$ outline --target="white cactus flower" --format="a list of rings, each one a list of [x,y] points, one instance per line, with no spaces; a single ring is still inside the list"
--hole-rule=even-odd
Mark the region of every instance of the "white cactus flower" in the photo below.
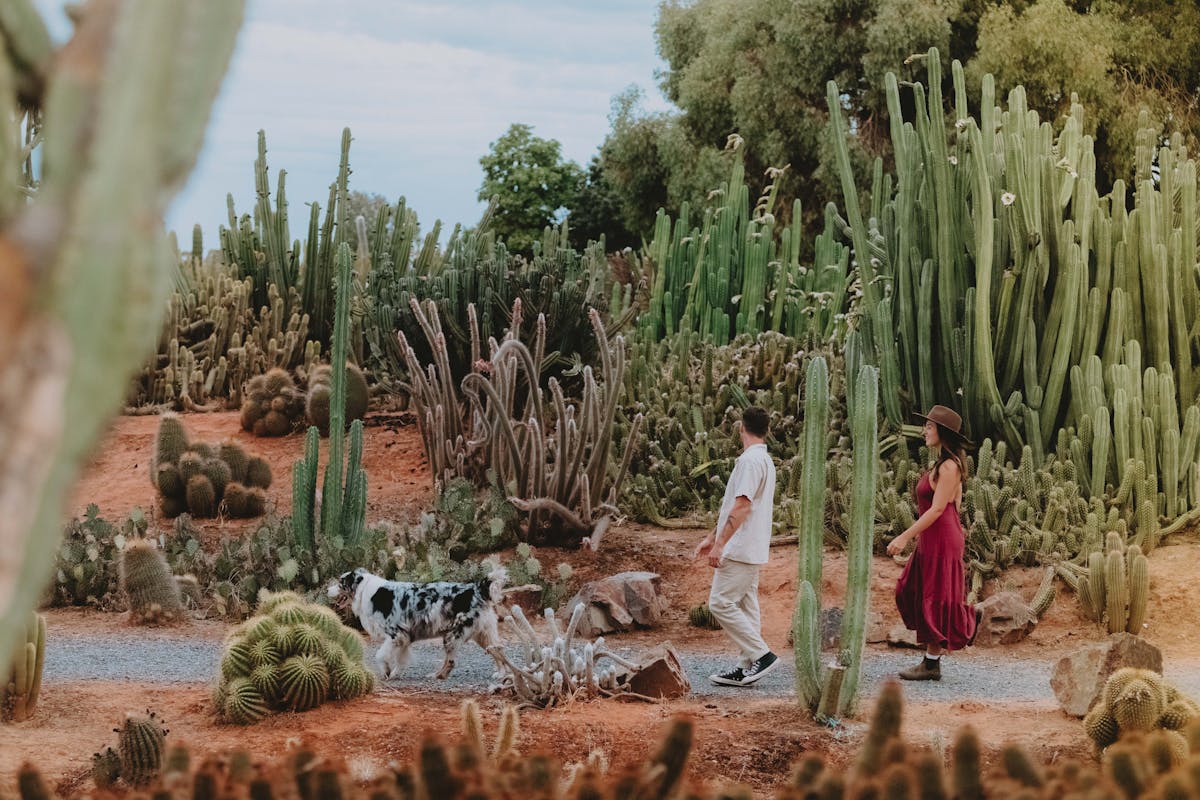
[[[958,164],[958,160],[956,156],[951,154],[948,158],[949,163],[952,165],[956,165]]]
[[[1001,201],[1002,205],[1007,206],[1011,206],[1015,202],[1016,198],[1015,194],[1011,192],[1004,192],[1001,196]]]

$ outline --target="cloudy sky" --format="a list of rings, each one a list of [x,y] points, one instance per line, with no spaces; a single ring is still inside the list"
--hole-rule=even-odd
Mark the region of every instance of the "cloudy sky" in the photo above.
[[[607,131],[611,98],[633,83],[643,88],[647,110],[666,108],[653,74],[661,65],[652,39],[657,0],[522,0],[514,2],[415,0],[247,0],[247,17],[228,73],[210,121],[205,147],[189,183],[168,212],[167,224],[187,247],[194,222],[204,226],[207,247],[215,247],[217,226],[226,221],[225,196],[232,191],[239,213],[252,211],[257,130],[265,129],[272,184],[280,167],[286,170],[292,238],[305,235],[309,201],[326,202],[329,184],[336,179],[342,127],[352,129],[350,188],[386,195],[391,202],[403,194],[426,230],[437,217],[448,223],[475,223],[483,206],[475,197],[482,179],[479,159],[512,122],[530,123],[536,135],[561,141],[565,156],[585,166]],[[60,39],[70,29],[60,16],[61,0],[37,0]]]

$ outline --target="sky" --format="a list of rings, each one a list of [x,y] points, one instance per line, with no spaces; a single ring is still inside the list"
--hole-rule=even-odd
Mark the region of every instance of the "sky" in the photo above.
[[[166,222],[188,249],[194,222],[203,225],[206,249],[217,246],[217,225],[227,224],[226,195],[232,192],[239,215],[253,211],[257,130],[266,131],[268,167],[273,189],[279,169],[285,169],[291,238],[306,236],[309,202],[326,203],[330,183],[336,180],[342,128],[352,129],[350,188],[384,195],[392,204],[403,195],[426,231],[437,218],[447,225],[476,223],[485,205],[475,198],[483,177],[479,159],[513,122],[530,124],[536,136],[560,140],[564,156],[585,167],[606,134],[612,97],[634,84],[643,89],[643,108],[652,112],[668,107],[657,87],[654,71],[662,67],[653,38],[657,0],[524,0],[517,2],[398,0],[247,0],[246,16],[227,75],[212,112],[203,150],[189,181],[168,210]],[[36,0],[59,42],[70,33],[59,0]]]

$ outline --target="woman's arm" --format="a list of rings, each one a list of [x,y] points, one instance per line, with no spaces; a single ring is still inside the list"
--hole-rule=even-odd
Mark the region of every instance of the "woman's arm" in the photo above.
[[[901,553],[909,542],[917,537],[937,520],[956,496],[961,483],[959,466],[954,461],[948,460],[942,464],[937,473],[937,480],[934,486],[934,496],[929,509],[923,514],[906,530],[888,545],[887,551],[891,556]]]

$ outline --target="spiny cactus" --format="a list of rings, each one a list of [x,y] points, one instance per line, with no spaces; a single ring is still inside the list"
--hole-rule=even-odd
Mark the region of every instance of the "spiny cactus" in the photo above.
[[[120,729],[114,729],[118,734],[118,750],[121,778],[131,785],[139,786],[149,783],[158,775],[162,765],[165,749],[165,738],[168,732],[157,718],[155,713],[148,710],[146,716],[128,714]]]
[[[1187,728],[1193,720],[1200,718],[1200,705],[1167,682],[1155,671],[1133,668],[1123,668],[1111,673],[1102,690],[1100,699],[1084,718],[1084,729],[1090,738],[1097,753],[1104,753],[1108,747],[1132,734],[1144,733],[1162,729],[1172,733]],[[1174,737],[1167,737],[1168,749],[1173,748]]]
[[[159,494],[164,516],[173,517],[185,511],[198,518],[213,518],[223,509],[230,517],[241,518],[257,517],[265,513],[266,501],[265,489],[270,486],[272,477],[269,464],[259,456],[250,457],[240,445],[228,440],[215,446],[205,443],[188,443],[182,424],[176,416],[166,413],[160,423],[155,448],[153,482]],[[168,459],[177,451],[178,455],[173,461]]]
[[[361,642],[356,633],[342,624],[331,610],[305,602],[293,592],[264,593],[260,597],[257,615],[241,624],[227,639],[213,695],[213,702],[222,718],[240,724],[252,724],[275,710],[306,711],[332,699],[350,699],[369,693],[374,685],[373,675],[363,666]]]
[[[296,387],[291,375],[284,369],[275,367],[263,375],[256,376],[247,383],[243,396],[240,418],[242,429],[259,437],[288,435],[305,414],[304,396]]]
[[[689,622],[692,626],[717,630],[721,628],[720,624],[713,615],[707,604],[702,604],[689,609]]]
[[[1149,588],[1149,561],[1138,544],[1125,545],[1122,537],[1117,532],[1110,532],[1105,541],[1105,551],[1095,550],[1087,554],[1087,570],[1077,569],[1074,573],[1077,577],[1077,589],[1082,610],[1089,619],[1106,624],[1109,634],[1124,631],[1135,634],[1141,634],[1148,604]]]
[[[21,722],[30,718],[36,709],[41,687],[45,647],[46,629],[45,617],[32,611],[26,627],[25,637],[18,644],[9,663],[8,673],[0,687],[0,720],[16,722]]]
[[[185,618],[179,587],[172,574],[164,556],[151,539],[130,539],[121,555],[120,570],[120,586],[128,601],[132,622],[152,625],[177,621]]]
[[[333,381],[332,370],[329,365],[321,365],[315,369],[309,380],[309,387],[305,403],[306,413],[309,425],[317,427],[322,436],[328,436],[330,432],[330,409],[333,398]],[[364,418],[368,409],[369,397],[368,385],[361,369],[350,361],[345,364],[345,409],[344,424],[348,425],[355,420],[360,420]]]

